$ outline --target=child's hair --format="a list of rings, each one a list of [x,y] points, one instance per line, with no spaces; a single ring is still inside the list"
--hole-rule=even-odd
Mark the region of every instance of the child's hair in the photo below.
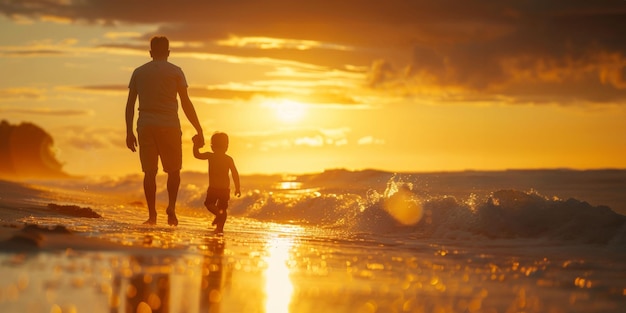
[[[212,148],[217,149],[227,149],[229,144],[229,139],[227,134],[223,132],[218,131],[213,134],[211,138],[211,144]]]

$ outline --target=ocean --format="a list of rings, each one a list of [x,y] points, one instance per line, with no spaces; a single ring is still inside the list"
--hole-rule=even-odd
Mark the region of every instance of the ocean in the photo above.
[[[165,176],[159,176],[157,198],[158,226],[145,226],[140,224],[147,218],[140,175],[112,178],[79,178],[58,180],[0,181],[0,218],[5,234],[0,243],[0,307],[2,312],[427,312],[626,312],[626,170],[543,170],[477,171],[428,173],[395,173],[373,170],[350,171],[341,169],[301,175],[242,175],[242,197],[231,199],[224,235],[213,235],[212,216],[203,206],[207,183],[206,173],[183,172],[177,211],[180,223],[177,227],[166,226]]]

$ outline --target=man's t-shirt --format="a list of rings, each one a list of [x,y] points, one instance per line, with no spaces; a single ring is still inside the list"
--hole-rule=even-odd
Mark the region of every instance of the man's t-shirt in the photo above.
[[[184,74],[181,68],[173,64],[166,61],[154,61],[154,60],[137,68],[133,73],[128,87],[137,91],[139,102],[138,110],[139,114],[137,123],[137,127],[150,126],[180,127],[180,122],[178,116],[178,107],[177,92],[179,88],[187,88],[187,83]]]

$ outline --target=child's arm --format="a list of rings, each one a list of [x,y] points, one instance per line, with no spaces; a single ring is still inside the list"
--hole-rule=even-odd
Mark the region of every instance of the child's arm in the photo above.
[[[230,168],[230,170],[232,174],[233,180],[235,187],[235,194],[237,197],[241,197],[240,184],[239,174],[237,169],[234,163],[234,161],[231,157]]]
[[[209,152],[202,153],[199,151],[200,147],[204,144],[200,141],[202,140],[199,135],[195,135],[192,139],[193,143],[193,154],[195,158],[199,159],[204,160],[208,159],[210,154]]]

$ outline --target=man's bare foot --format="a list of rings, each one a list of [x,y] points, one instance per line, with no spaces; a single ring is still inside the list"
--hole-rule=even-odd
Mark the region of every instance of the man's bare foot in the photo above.
[[[178,224],[178,220],[175,214],[168,214],[168,225],[173,226],[177,226]]]
[[[178,220],[176,215],[174,211],[168,208],[166,211],[166,212],[168,216],[168,225],[173,226],[177,226],[178,224]]]
[[[143,223],[143,225],[156,225],[156,217],[152,218],[152,217],[150,218]]]

